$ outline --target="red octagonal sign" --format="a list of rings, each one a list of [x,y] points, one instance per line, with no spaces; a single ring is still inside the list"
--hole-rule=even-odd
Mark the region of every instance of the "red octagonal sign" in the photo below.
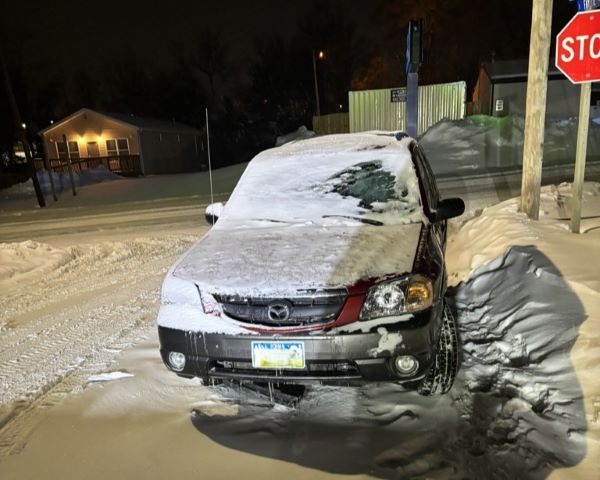
[[[556,66],[572,83],[580,83],[596,81],[600,81],[600,10],[578,12],[557,36],[556,61]]]

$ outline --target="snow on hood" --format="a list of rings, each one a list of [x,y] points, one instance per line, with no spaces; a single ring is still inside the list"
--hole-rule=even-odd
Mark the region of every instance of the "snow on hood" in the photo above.
[[[384,226],[346,226],[330,227],[296,226],[229,230],[214,228],[186,254],[174,270],[174,275],[179,278],[192,281],[211,293],[233,293],[252,296],[287,294],[291,291],[318,288],[332,288],[347,287],[362,279],[375,278],[411,271],[422,224]]]
[[[421,226],[425,220],[421,206],[418,183],[408,147],[410,139],[398,141],[393,134],[368,133],[326,136],[292,143],[261,153],[249,164],[215,226],[180,262],[174,271],[176,277],[191,281],[212,293],[232,293],[250,295],[282,294],[299,289],[347,287],[362,279],[375,278],[411,271]]]

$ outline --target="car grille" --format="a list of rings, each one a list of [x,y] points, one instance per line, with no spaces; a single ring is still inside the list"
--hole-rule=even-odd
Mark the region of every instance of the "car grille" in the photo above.
[[[305,377],[329,379],[354,377],[362,378],[358,368],[353,362],[340,360],[333,362],[307,362],[306,368],[302,370],[278,369],[258,369],[254,368],[251,362],[235,361],[216,361],[209,374],[217,377],[221,374],[231,374],[231,378],[236,376],[241,377],[251,377],[255,378],[266,377],[277,377],[296,378],[301,379]]]
[[[215,297],[220,304],[225,314],[230,317],[242,322],[270,326],[300,326],[327,323],[336,319],[347,297],[347,290],[338,289],[334,290],[299,291],[295,297],[286,298],[246,297],[231,295],[219,295]]]

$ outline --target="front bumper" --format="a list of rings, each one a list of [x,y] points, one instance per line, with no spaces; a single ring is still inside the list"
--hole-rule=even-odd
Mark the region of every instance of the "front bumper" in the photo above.
[[[376,332],[360,333],[305,335],[234,335],[184,331],[159,326],[160,351],[165,365],[173,371],[168,361],[169,352],[182,352],[186,357],[186,364],[183,370],[176,372],[180,375],[201,378],[206,382],[212,378],[285,383],[323,383],[350,384],[377,381],[413,382],[424,377],[431,365],[439,330],[438,307],[416,314],[414,320],[385,326],[387,332],[400,334],[392,337],[399,341],[382,341],[382,335]],[[304,341],[306,367],[301,370],[258,369],[252,367],[251,341]],[[419,368],[409,377],[398,375],[393,366],[393,359],[399,355],[412,355],[419,361]]]

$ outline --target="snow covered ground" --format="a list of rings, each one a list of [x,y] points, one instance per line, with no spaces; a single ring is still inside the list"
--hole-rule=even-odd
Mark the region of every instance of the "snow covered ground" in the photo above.
[[[600,184],[587,183],[581,236],[568,233],[570,186],[544,187],[541,222],[532,222],[516,211],[514,199],[480,210],[512,194],[514,184],[490,180],[476,189],[468,179],[441,183],[447,193],[468,192],[469,215],[451,223],[447,255],[452,301],[461,336],[463,359],[459,377],[450,395],[428,399],[394,386],[382,385],[361,389],[322,387],[312,389],[294,410],[250,396],[239,406],[238,392],[224,388],[210,389],[167,372],[160,361],[154,323],[161,281],[167,268],[207,227],[202,212],[209,199],[205,174],[116,180],[83,187],[75,199],[66,190],[58,203],[47,209],[34,208],[33,196],[8,196],[0,205],[0,479],[55,478],[265,478],[337,478],[348,475],[359,478],[595,478],[600,464],[600,424],[593,421],[595,399],[600,399]],[[240,173],[240,166],[215,172],[217,199],[224,200]]]

